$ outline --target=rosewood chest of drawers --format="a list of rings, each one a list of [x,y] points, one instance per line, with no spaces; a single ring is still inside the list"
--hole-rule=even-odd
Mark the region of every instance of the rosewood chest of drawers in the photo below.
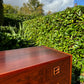
[[[11,50],[4,51],[0,51],[0,84],[71,84],[71,79],[72,63],[72,56],[66,53],[58,51],[54,49],[53,49],[43,46],[39,47],[36,47],[26,48]]]

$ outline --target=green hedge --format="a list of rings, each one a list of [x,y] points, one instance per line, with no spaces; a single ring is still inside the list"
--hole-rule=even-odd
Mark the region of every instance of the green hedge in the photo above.
[[[17,28],[16,27],[6,26],[0,26],[0,32],[5,33],[11,33],[11,28],[16,32],[17,32]]]
[[[21,23],[26,20],[30,20],[36,18],[38,16],[34,15],[27,15],[15,14],[4,14],[4,22],[3,26],[9,26],[9,25],[14,27],[15,25],[18,29],[19,28],[19,24],[23,24]]]
[[[72,80],[72,84],[78,84],[79,80],[82,82],[83,80],[84,82],[84,79],[81,79],[81,78],[80,74],[84,73],[84,13],[80,6],[79,6],[72,8],[68,8],[64,11],[59,12],[51,15],[49,15],[42,17],[34,19],[27,21],[26,20],[23,24],[23,26],[26,28],[24,32],[26,34],[25,37],[29,39],[30,41],[30,39],[35,41],[36,45],[40,45],[38,46],[44,45],[55,49],[69,53],[73,55],[73,71]],[[82,8],[84,8],[83,6]]]
[[[3,5],[2,7],[3,0],[0,0],[0,25],[4,24],[3,23]]]
[[[6,26],[0,26],[0,51],[5,50],[15,49],[19,48],[30,47],[34,46],[34,42],[32,40],[28,40],[28,39],[22,37],[22,30],[19,29],[19,32],[14,31],[17,29],[14,27],[8,26],[10,27]]]

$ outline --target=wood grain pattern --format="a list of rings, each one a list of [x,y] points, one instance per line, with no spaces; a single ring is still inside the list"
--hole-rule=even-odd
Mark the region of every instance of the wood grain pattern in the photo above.
[[[27,48],[12,50],[4,51],[0,51],[0,84],[71,84],[71,77],[72,61],[72,56],[68,54],[52,49],[44,46],[40,46],[42,47],[35,47]],[[54,75],[54,67],[57,67],[55,66],[60,66],[60,73],[56,75]],[[64,82],[64,83],[62,82],[63,80]]]

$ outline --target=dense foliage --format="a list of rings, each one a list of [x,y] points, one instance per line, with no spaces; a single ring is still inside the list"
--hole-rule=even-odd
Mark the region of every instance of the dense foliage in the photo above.
[[[4,26],[5,27],[1,26],[0,27],[0,51],[4,50],[15,49],[19,48],[30,47],[34,46],[34,42],[30,40],[26,39],[28,38],[24,38],[22,37],[23,33],[22,31],[24,30],[21,30],[21,27],[17,33],[16,29],[18,28],[14,27],[8,26],[10,27]]]
[[[3,11],[6,15],[6,13],[13,14],[13,13],[16,14],[18,13],[18,8],[20,7],[16,6],[13,6],[9,4],[3,4]]]
[[[15,25],[18,29],[19,25],[19,24],[23,24],[21,23],[26,20],[30,20],[36,17],[37,17],[37,16],[37,15],[28,15],[16,14],[10,14],[6,13],[8,14],[4,14],[4,24],[2,25],[6,26],[10,26],[9,25],[14,27]],[[38,18],[39,16],[38,14],[38,16]]]
[[[3,0],[0,0],[0,25],[4,24],[3,23],[3,5],[2,7]]]
[[[64,11],[42,17],[33,19],[28,21],[25,21],[23,24],[26,29],[25,29],[24,33],[26,34],[25,37],[26,38],[34,40],[37,43],[35,44],[40,46],[43,45],[53,48],[54,48],[58,50],[63,51],[69,53],[73,55],[73,73],[72,78],[73,76],[72,83],[74,84],[78,84],[78,81],[79,79],[82,83],[84,80],[84,73],[83,75],[84,71],[84,11],[81,9],[84,9],[84,7],[80,6],[79,6],[72,8],[68,8]]]
[[[42,15],[43,15],[43,11],[42,7],[43,5],[37,0],[29,0],[28,3],[24,3],[23,5],[24,6],[20,8],[17,6],[13,6],[9,4],[3,4],[4,20],[3,26],[9,26],[9,25],[14,27],[15,25],[18,29],[19,28],[19,24],[22,24],[23,21],[32,19],[37,17],[38,15],[38,17]]]

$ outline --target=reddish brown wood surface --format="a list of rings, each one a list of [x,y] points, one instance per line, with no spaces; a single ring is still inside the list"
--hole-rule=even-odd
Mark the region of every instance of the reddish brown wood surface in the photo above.
[[[70,55],[56,50],[42,46],[40,47],[35,47],[20,49],[4,51],[0,51],[0,84],[71,84],[71,72],[72,64],[71,66],[72,60],[72,56]],[[55,76],[53,72],[54,72],[54,67],[56,67],[59,66],[61,67],[60,72],[60,73]],[[63,83],[60,81],[59,80],[65,81],[67,82]]]

